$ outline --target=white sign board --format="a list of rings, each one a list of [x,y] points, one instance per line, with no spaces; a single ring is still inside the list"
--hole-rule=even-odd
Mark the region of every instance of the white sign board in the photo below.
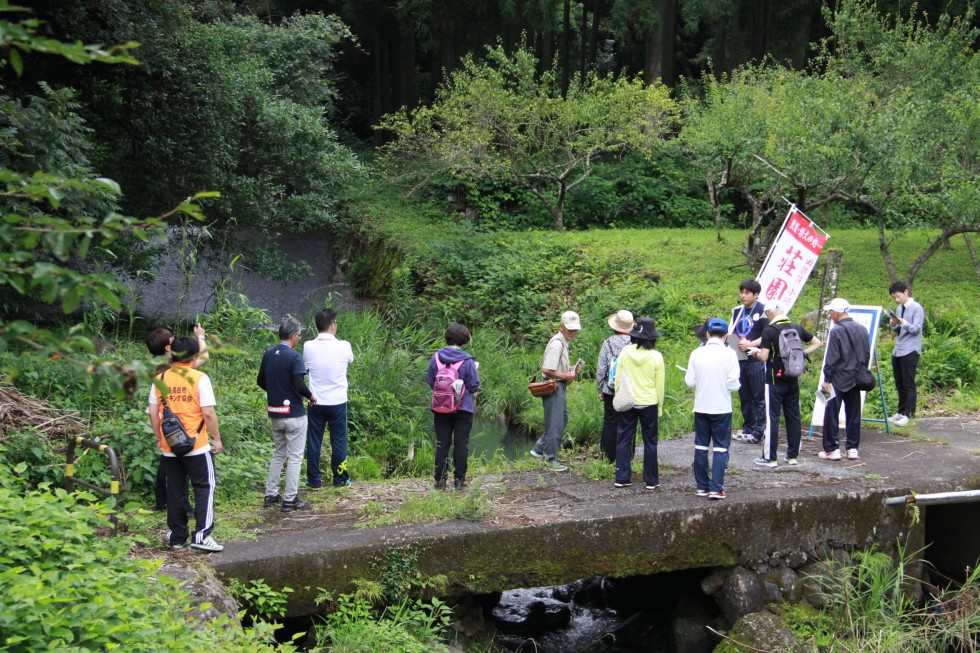
[[[859,306],[851,305],[848,315],[867,329],[871,354],[869,358],[869,370],[874,363],[879,326],[883,310],[882,306]],[[818,390],[816,394],[813,414],[811,420],[811,426],[823,426],[825,408],[825,404]],[[825,346],[818,387],[824,382],[823,367],[829,347]],[[841,405],[839,417],[841,425],[845,422],[843,405]],[[828,346],[830,341],[830,335],[837,326],[831,321],[831,327],[828,333]],[[861,391],[861,403],[862,415],[866,393]]]

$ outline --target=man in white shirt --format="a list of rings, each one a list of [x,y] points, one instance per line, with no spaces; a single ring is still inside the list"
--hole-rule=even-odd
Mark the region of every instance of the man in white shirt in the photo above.
[[[303,356],[308,372],[308,380],[311,392],[317,397],[317,403],[308,408],[307,446],[306,450],[307,472],[307,489],[316,490],[322,486],[320,467],[320,455],[325,427],[329,428],[331,448],[331,467],[333,478],[333,487],[349,487],[350,483],[347,465],[347,390],[348,386],[347,367],[354,359],[350,343],[337,338],[337,313],[328,307],[315,315],[315,323],[319,333],[316,339],[304,343]]]
[[[725,499],[724,477],[728,462],[731,437],[732,403],[731,393],[740,387],[740,371],[738,358],[734,350],[727,346],[728,324],[721,318],[712,318],[707,325],[708,338],[704,346],[699,347],[691,353],[685,377],[686,384],[695,390],[694,414],[695,418],[695,451],[693,467],[697,487],[696,494],[716,500]],[[708,474],[708,455],[709,445],[713,447],[712,470],[710,480]]]

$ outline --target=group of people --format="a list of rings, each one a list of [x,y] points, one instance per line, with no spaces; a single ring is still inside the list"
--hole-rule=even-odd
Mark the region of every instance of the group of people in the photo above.
[[[817,337],[786,316],[786,306],[779,301],[759,302],[760,282],[747,278],[739,287],[739,300],[728,321],[713,316],[696,329],[703,343],[690,354],[684,382],[694,390],[695,434],[693,468],[697,495],[716,500],[726,498],[724,479],[732,439],[763,445],[755,464],[776,468],[780,415],[786,422],[785,464],[798,465],[802,425],[799,403],[799,361],[791,362],[790,348],[805,357],[823,345]],[[324,433],[330,431],[332,487],[350,487],[347,465],[347,368],[355,360],[350,343],[337,338],[337,313],[328,307],[315,315],[318,336],[296,351],[303,329],[301,321],[287,316],[278,327],[279,343],[264,352],[256,383],[265,391],[273,445],[262,505],[290,512],[310,508],[299,496],[299,478],[304,452],[307,464],[307,490],[323,487],[320,462]],[[193,337],[176,337],[160,328],[146,336],[151,355],[170,358],[170,365],[161,365],[148,397],[148,414],[161,454],[156,486],[157,508],[167,510],[167,545],[181,549],[190,537],[191,547],[205,551],[224,550],[214,539],[214,457],[223,450],[210,378],[198,369],[208,358],[205,330],[195,324]],[[661,336],[652,317],[636,318],[626,309],[606,318],[613,333],[601,346],[596,371],[597,394],[604,407],[600,453],[615,466],[615,488],[631,487],[637,425],[643,442],[643,482],[647,491],[660,488],[657,447],[664,401],[665,363],[655,344]],[[433,390],[432,406],[436,444],[434,477],[436,489],[446,488],[452,459],[453,488],[465,487],[469,438],[475,412],[474,395],[480,390],[479,363],[463,349],[472,337],[466,326],[455,322],[444,331],[446,345],[432,355],[425,380]],[[871,353],[867,329],[851,317],[848,300],[837,298],[824,307],[832,321],[820,388],[826,398],[821,459],[859,459],[861,407],[858,372],[868,368]],[[553,392],[543,397],[544,430],[529,452],[557,473],[569,469],[557,458],[568,419],[566,387],[580,375],[584,361],[570,364],[569,347],[583,327],[576,312],[565,311],[542,356],[541,374],[555,382]],[[914,417],[917,399],[915,377],[922,346],[924,310],[899,281],[888,289],[898,306],[889,323],[897,338],[891,362],[900,403],[890,422],[903,427]],[[193,451],[179,458],[172,453],[160,429],[168,409],[194,439]],[[738,392],[744,427],[732,432],[733,392]],[[839,416],[842,405],[845,418],[844,455],[839,442]],[[616,393],[629,391],[628,407],[617,410]],[[189,531],[188,516],[194,512],[195,531]],[[189,502],[188,483],[193,491],[194,503]]]
[[[268,471],[263,505],[290,512],[309,508],[309,504],[298,497],[300,468],[305,452],[307,463],[307,490],[322,488],[320,457],[325,430],[330,429],[332,486],[339,488],[351,486],[347,466],[347,366],[355,360],[350,343],[337,338],[337,313],[328,307],[315,315],[318,337],[305,343],[302,354],[296,351],[303,329],[302,322],[290,316],[278,326],[279,343],[264,352],[256,383],[265,391],[274,449]],[[158,368],[159,381],[150,388],[148,415],[161,455],[156,488],[158,510],[166,508],[168,528],[164,541],[173,549],[183,548],[190,536],[192,548],[210,552],[222,551],[224,547],[211,536],[214,526],[214,498],[215,482],[213,457],[222,451],[214,391],[208,375],[196,369],[207,360],[206,333],[196,324],[193,337],[173,337],[170,331],[160,328],[148,334],[146,341],[151,355],[170,358],[170,364]],[[180,457],[174,456],[160,428],[167,408],[196,440],[192,451]],[[195,530],[190,533],[187,518],[194,512]],[[194,504],[189,503],[188,483],[193,490]],[[282,493],[279,488],[285,466],[285,480]]]
[[[753,278],[739,284],[739,305],[732,309],[730,322],[716,317],[695,328],[703,343],[691,353],[685,372],[685,384],[694,389],[695,449],[693,466],[697,496],[725,499],[724,476],[732,439],[762,445],[762,454],[753,462],[763,467],[777,467],[780,416],[786,424],[785,464],[798,466],[802,431],[799,381],[804,359],[824,344],[812,333],[787,317],[787,306],[780,301],[760,302],[761,284]],[[628,310],[621,310],[606,319],[613,334],[601,345],[596,370],[597,395],[604,408],[600,445],[601,454],[615,466],[615,488],[631,487],[631,464],[635,451],[636,428],[639,423],[644,450],[643,479],[646,490],[656,490],[660,486],[657,465],[658,429],[664,401],[664,360],[655,347],[659,334],[651,317],[634,318]],[[821,390],[826,397],[821,458],[826,460],[859,459],[861,408],[858,372],[869,367],[871,352],[867,329],[851,317],[849,301],[838,297],[824,307],[833,323],[822,373]],[[530,453],[557,472],[568,470],[557,456],[567,419],[566,389],[582,368],[570,366],[569,345],[582,328],[578,314],[568,310],[561,316],[559,331],[549,341],[540,366],[543,376],[556,380],[556,391],[543,398],[545,428]],[[911,298],[908,286],[898,281],[888,289],[899,308],[889,321],[897,337],[892,362],[899,399],[898,412],[888,420],[902,427],[914,416],[916,400],[915,373],[922,346],[923,308]],[[622,413],[615,408],[614,400],[624,379],[628,379],[633,401]],[[732,392],[738,390],[743,428],[732,432]],[[845,418],[844,454],[839,439],[839,417],[842,405]],[[708,452],[713,451],[709,476]]]

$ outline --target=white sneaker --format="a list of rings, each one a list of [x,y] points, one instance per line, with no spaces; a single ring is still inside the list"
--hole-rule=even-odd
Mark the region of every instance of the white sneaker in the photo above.
[[[898,415],[893,423],[897,426],[904,426],[908,425],[909,421],[908,417],[904,415]]]
[[[839,448],[831,452],[822,451],[818,453],[819,458],[827,460],[841,460],[842,458]]]
[[[209,536],[202,543],[191,543],[191,548],[209,552],[219,552],[223,551],[224,547],[216,542],[213,538]]]
[[[901,413],[897,413],[892,415],[888,418],[888,422],[895,423],[899,418],[903,417]]]
[[[850,460],[857,460],[860,458],[858,449],[847,449],[847,458]]]

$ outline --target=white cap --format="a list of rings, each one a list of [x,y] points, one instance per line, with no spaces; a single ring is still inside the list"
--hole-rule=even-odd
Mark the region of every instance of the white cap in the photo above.
[[[776,300],[765,303],[765,310],[768,312],[772,312],[778,315],[785,315],[787,311],[787,303],[782,301]]]
[[[581,329],[580,317],[575,311],[566,311],[562,314],[560,322],[566,329],[575,331]]]
[[[823,311],[832,311],[840,313],[847,313],[850,308],[849,302],[845,299],[839,297],[832,300],[830,303],[823,307]]]

